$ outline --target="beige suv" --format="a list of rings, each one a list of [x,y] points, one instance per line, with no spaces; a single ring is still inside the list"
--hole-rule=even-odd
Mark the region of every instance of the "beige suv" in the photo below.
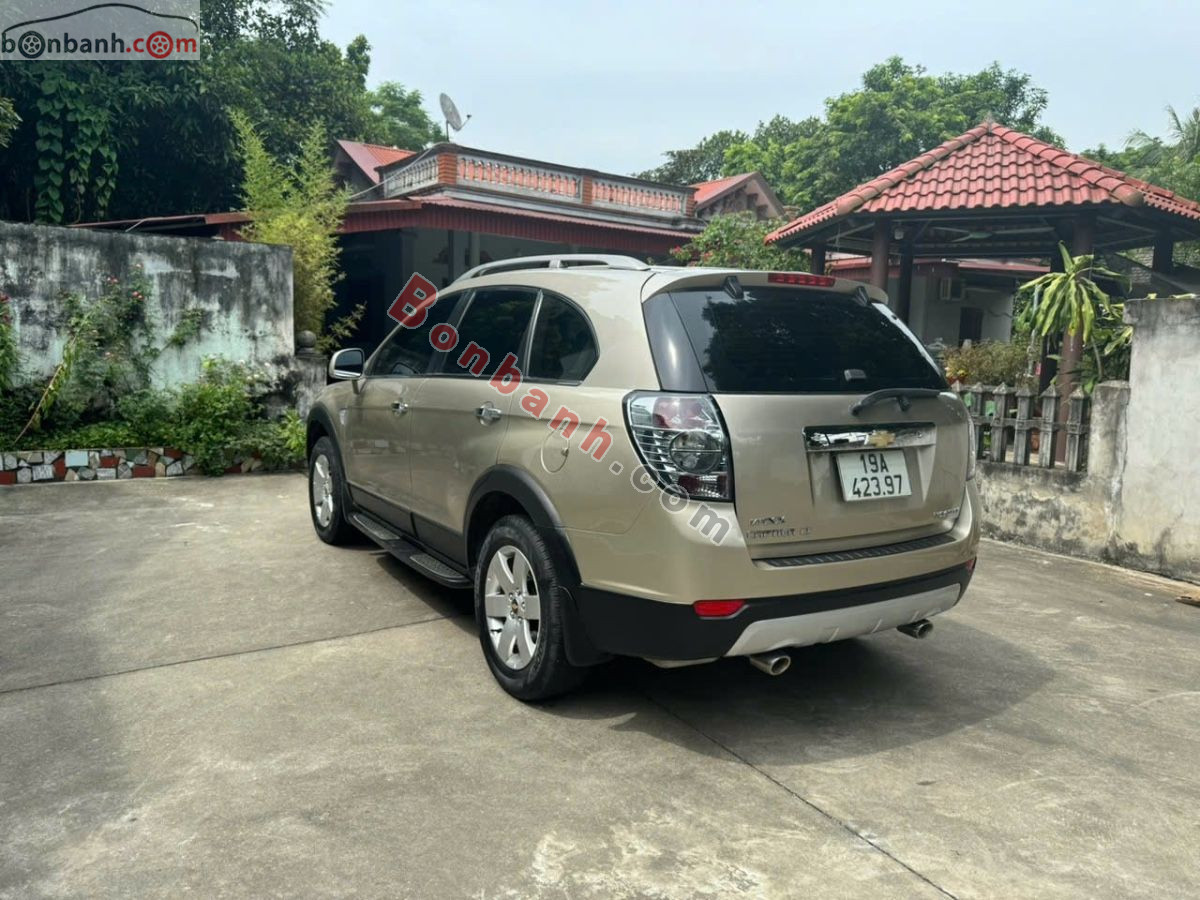
[[[360,350],[341,350],[330,362],[333,384],[322,392],[308,419],[310,503],[315,530],[326,543],[343,543],[361,534],[441,584],[473,589],[482,650],[499,684],[519,699],[545,698],[573,687],[588,668],[620,654],[674,667],[741,655],[772,675],[788,668],[786,649],[895,629],[920,638],[931,628],[927,619],[956,605],[972,576],[979,533],[979,503],[974,482],[974,438],[966,410],[923,348],[872,287],[811,274],[649,266],[624,257],[564,256],[510,260],[477,267],[438,293],[403,306],[404,321],[367,360]]]

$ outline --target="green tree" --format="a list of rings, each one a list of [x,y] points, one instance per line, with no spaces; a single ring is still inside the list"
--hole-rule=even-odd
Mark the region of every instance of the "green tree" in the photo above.
[[[801,147],[801,158],[812,163],[794,174],[798,177],[785,185],[785,193],[793,203],[816,206],[907,161],[991,117],[1011,127],[1057,143],[1060,138],[1037,124],[1047,102],[1046,91],[1034,86],[1028,75],[1002,70],[997,62],[973,75],[928,75],[923,67],[910,65],[896,56],[864,73],[861,89],[827,100],[824,126],[814,135],[811,147]]]
[[[243,165],[242,199],[253,220],[241,232],[249,240],[291,246],[293,253],[294,322],[296,330],[309,330],[320,335],[324,329],[326,312],[335,305],[333,286],[339,278],[337,233],[348,203],[348,194],[336,187],[326,153],[326,134],[320,121],[311,123],[294,165],[276,160],[268,151],[261,135],[244,113],[235,111],[232,115],[238,133]]]
[[[657,167],[640,173],[638,177],[669,184],[687,185],[716,179],[722,174],[726,150],[749,139],[745,132],[725,130],[704,138],[695,148],[669,151],[664,154],[668,161]]]
[[[933,75],[894,56],[864,73],[860,88],[826,100],[824,117],[792,120],[780,115],[759,126],[754,135],[730,144],[717,139],[737,132],[718,132],[693,149],[669,152],[671,162],[711,158],[714,148],[723,147],[719,173],[730,174],[752,170],[760,170],[786,203],[807,209],[825,202],[990,118],[1053,143],[1060,143],[1062,138],[1039,124],[1048,96],[1027,74],[1003,69],[997,62],[976,73]],[[657,178],[670,164],[647,174]]]
[[[1129,169],[1132,174],[1191,198],[1200,198],[1200,106],[1182,115],[1171,106],[1167,106],[1168,122],[1166,139],[1152,137],[1141,130],[1134,132],[1127,143],[1127,152],[1131,158]]]
[[[353,50],[347,54],[331,42],[315,39],[286,39],[272,36],[237,42],[213,61],[225,75],[225,82],[217,89],[224,107],[243,111],[255,124],[268,151],[279,158],[296,156],[313,122],[319,122],[329,136],[362,140],[372,119],[364,75],[369,46],[363,38],[352,43]]]
[[[1114,151],[1102,145],[1089,151],[1085,155],[1109,166],[1192,199],[1200,199],[1200,106],[1182,114],[1173,107],[1167,106],[1167,128],[1165,137],[1152,136],[1141,130],[1132,133],[1123,149]],[[1176,245],[1174,255],[1176,261],[1190,265],[1200,264],[1200,242],[1187,242]]]
[[[809,271],[809,259],[805,253],[797,249],[785,249],[763,243],[765,236],[783,222],[759,220],[753,213],[741,212],[711,218],[703,231],[687,244],[672,249],[671,254],[679,263],[690,265],[784,271]]]
[[[228,109],[243,109],[254,121],[270,154],[295,160],[312,122],[319,122],[329,136],[368,140],[381,121],[394,131],[412,121],[419,132],[431,123],[418,103],[375,112],[366,83],[371,47],[362,35],[343,50],[320,37],[318,26],[325,3],[314,0],[200,0],[203,58],[196,63],[50,62],[0,65],[0,98],[11,98],[11,116],[0,103],[0,138],[7,132],[10,146],[0,149],[0,218],[60,223],[228,209],[237,203],[241,169],[236,133]]]
[[[422,105],[422,96],[418,90],[407,91],[399,82],[385,81],[368,94],[367,101],[371,116],[366,128],[366,140],[380,144],[412,150],[420,150],[428,144],[444,140],[445,135],[438,124],[431,118]]]

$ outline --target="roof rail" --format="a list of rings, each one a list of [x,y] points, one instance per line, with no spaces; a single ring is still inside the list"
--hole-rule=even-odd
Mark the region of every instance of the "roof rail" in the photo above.
[[[559,269],[582,267],[597,267],[634,270],[649,270],[649,265],[633,257],[617,255],[597,254],[555,254],[549,255],[514,258],[483,264],[472,268],[456,278],[455,282],[503,272],[542,268]]]

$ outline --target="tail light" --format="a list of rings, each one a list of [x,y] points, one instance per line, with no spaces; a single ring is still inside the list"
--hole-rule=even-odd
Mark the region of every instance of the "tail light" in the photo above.
[[[651,393],[637,393],[627,396],[625,403],[626,420],[634,443],[643,462],[665,489],[682,489],[690,498],[728,501],[733,500],[731,462],[728,436],[711,398],[706,395],[675,395]]]

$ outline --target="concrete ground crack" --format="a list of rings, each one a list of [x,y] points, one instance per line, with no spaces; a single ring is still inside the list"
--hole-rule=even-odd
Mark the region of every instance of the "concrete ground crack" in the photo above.
[[[230,658],[318,644],[395,630],[438,621],[467,616],[438,615],[405,623],[381,626],[360,631],[233,651],[158,663],[110,672],[105,672],[48,682],[0,690],[0,696],[53,687],[81,683],[185,665],[191,663]]]
[[[859,840],[865,843],[946,897],[958,900],[957,896],[895,855],[876,841],[858,831],[848,823],[827,811],[773,776],[724,743],[708,733],[647,693],[641,692],[646,699],[665,713],[732,757],[821,816]]]

